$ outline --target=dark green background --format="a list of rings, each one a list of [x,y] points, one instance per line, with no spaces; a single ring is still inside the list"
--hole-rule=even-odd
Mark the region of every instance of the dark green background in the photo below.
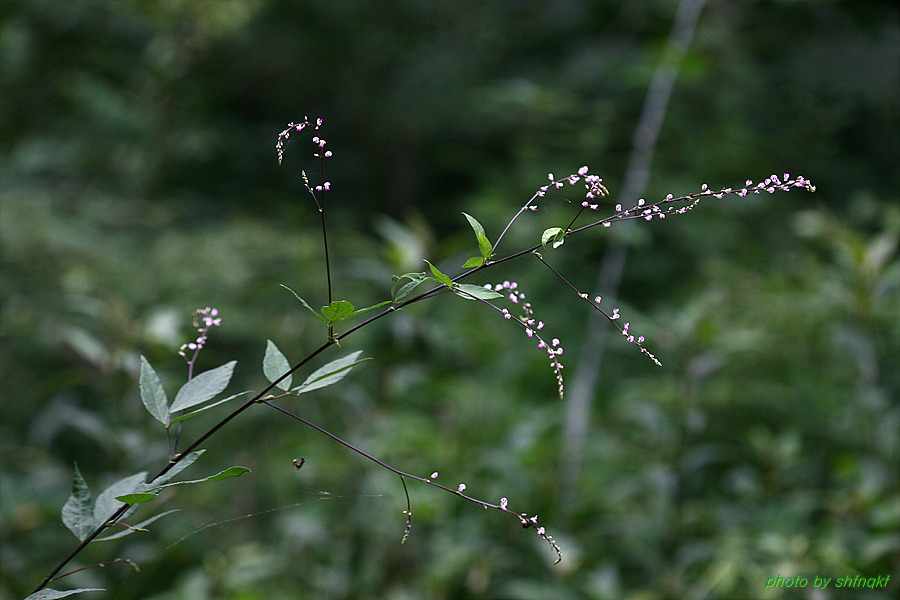
[[[373,358],[336,386],[284,404],[399,468],[467,487],[472,495],[538,515],[563,548],[563,562],[517,520],[411,483],[414,523],[409,541],[402,546],[405,500],[398,478],[261,406],[211,439],[191,478],[240,463],[254,470],[241,478],[169,492],[138,514],[180,508],[144,533],[90,547],[71,568],[126,556],[142,566],[87,570],[53,585],[108,588],[104,597],[121,599],[416,598],[680,599],[896,597],[900,575],[900,262],[898,256],[900,162],[900,24],[894,2],[709,1],[703,11],[665,116],[645,196],[651,200],[788,172],[812,179],[819,191],[708,201],[686,216],[587,233],[544,255],[574,283],[593,296],[599,267],[618,230],[629,255],[614,305],[664,364],[660,369],[615,335],[605,345],[579,477],[569,480],[561,450],[566,412],[545,357],[515,327],[484,307],[445,295],[362,329],[315,365],[356,349]],[[94,491],[140,469],[155,472],[165,463],[165,435],[140,404],[136,383],[139,355],[150,358],[172,397],[187,373],[176,349],[191,338],[190,313],[199,306],[217,305],[225,321],[199,359],[203,370],[238,359],[232,392],[264,386],[261,363],[267,337],[295,361],[323,341],[321,326],[278,283],[289,285],[318,307],[326,298],[317,215],[300,182],[299,169],[316,172],[307,137],[289,147],[283,168],[275,164],[274,139],[289,121],[322,116],[328,142],[329,218],[336,295],[363,307],[388,297],[391,274],[424,269],[424,257],[454,273],[476,247],[462,210],[480,219],[492,240],[551,171],[560,177],[587,163],[612,191],[607,210],[617,201],[640,109],[675,15],[676,1],[529,1],[391,2],[3,0],[0,5],[0,204],[2,264],[0,599],[24,597],[76,543],[58,519],[76,460]],[[523,258],[472,282],[516,280],[566,351],[562,358],[570,382],[584,357],[585,335],[598,335],[584,306],[535,260]],[[890,589],[873,592],[764,590],[767,577],[892,575]],[[570,219],[572,193],[541,202],[504,240],[507,252],[537,242],[542,229]],[[185,440],[213,424],[219,411],[187,422]]]

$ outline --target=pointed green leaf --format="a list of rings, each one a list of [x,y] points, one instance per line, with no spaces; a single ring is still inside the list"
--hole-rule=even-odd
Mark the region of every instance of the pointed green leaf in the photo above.
[[[311,312],[320,320],[324,323],[328,324],[327,323],[326,319],[318,312],[314,309],[301,297],[297,293],[287,286],[283,284],[278,284],[280,285],[292,293],[301,303],[305,307]]]
[[[121,496],[117,496],[116,499],[124,503],[131,504],[137,504],[150,501],[156,498],[158,494],[153,492],[141,492],[137,493],[127,494]]]
[[[352,367],[370,358],[358,360],[362,351],[356,351],[344,357],[331,362],[318,369],[309,376],[304,383],[292,390],[298,393],[305,393],[317,389],[331,385],[339,381],[347,375]]]
[[[480,256],[478,257],[473,257],[468,259],[462,266],[462,268],[473,268],[482,266],[485,262],[485,258]]]
[[[181,387],[177,394],[169,410],[170,415],[183,410],[210,400],[226,388],[230,380],[237,361],[231,361],[219,367],[207,371],[196,376]]]
[[[105,591],[105,588],[82,588],[71,590],[60,591],[48,588],[33,593],[24,599],[27,600],[54,600],[65,597],[86,592],[99,591]]]
[[[267,345],[264,357],[263,366],[264,375],[269,382],[273,382],[290,370],[290,364],[286,358],[278,348],[271,340],[267,340]],[[290,389],[293,376],[289,375],[276,386],[285,391]]]
[[[440,283],[448,287],[452,287],[453,285],[451,278],[446,275],[442,272],[435,266],[427,260],[425,261],[429,266],[435,280]]]
[[[395,303],[411,293],[417,286],[427,279],[425,272],[419,273],[407,273],[400,276],[394,275],[392,278],[392,296]],[[398,284],[404,279],[408,279],[411,281],[397,289]]]
[[[352,316],[355,316],[391,303],[391,300],[387,300],[365,308],[353,310]]]
[[[83,478],[76,463],[74,469],[73,485],[71,495],[63,506],[61,515],[64,525],[82,542],[96,527],[93,514],[90,489]]]
[[[171,419],[169,424],[171,425],[195,416],[219,405],[238,397],[250,393],[250,391],[243,391],[245,392],[238,393],[223,399],[204,406],[198,409]]]
[[[504,296],[490,289],[475,285],[469,284],[458,284],[453,291],[465,299],[473,300],[472,296],[479,299],[488,300],[504,297]]]
[[[476,235],[476,237],[482,257],[486,260],[490,259],[493,251],[493,248],[485,233],[483,226],[473,217],[464,212],[462,214],[467,218]]]
[[[355,309],[354,305],[348,301],[344,300],[340,300],[336,301],[333,301],[330,305],[322,307],[321,312],[326,319],[327,324],[331,325],[349,318],[353,313]]]
[[[114,512],[120,508],[123,503],[117,500],[116,497],[137,492],[145,491],[146,487],[145,480],[147,472],[141,472],[122,479],[108,487],[98,495],[93,511],[95,527],[104,523],[111,517]],[[125,519],[127,514],[120,518]]]
[[[165,392],[161,382],[155,371],[143,355],[140,357],[141,367],[139,382],[139,388],[142,402],[153,417],[160,422],[165,425],[168,411],[168,404]]]

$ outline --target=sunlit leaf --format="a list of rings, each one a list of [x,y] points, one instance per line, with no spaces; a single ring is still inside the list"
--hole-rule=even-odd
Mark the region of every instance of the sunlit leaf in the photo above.
[[[227,387],[232,376],[236,361],[231,361],[219,367],[207,371],[196,376],[181,387],[169,409],[170,414],[183,410],[210,400]]]
[[[462,214],[467,218],[476,235],[476,237],[482,257],[486,260],[490,258],[493,251],[493,248],[485,233],[483,226],[473,217],[464,212]]]
[[[552,227],[546,229],[543,233],[541,239],[542,246],[545,246],[551,240],[555,241],[552,246],[554,248],[561,246],[564,242],[566,231],[559,227]]]
[[[333,324],[344,320],[350,317],[353,313],[355,309],[354,305],[348,301],[344,300],[340,300],[336,301],[333,301],[330,305],[322,307],[321,312],[328,324]]]
[[[161,382],[155,371],[145,357],[140,356],[141,366],[139,384],[140,394],[142,402],[153,417],[160,422],[165,425],[167,421],[168,409],[168,403],[166,395]]]
[[[290,370],[290,364],[283,354],[271,340],[267,340],[267,344],[263,364],[263,369],[265,377],[271,382],[275,382],[280,377]],[[293,375],[289,375],[278,383],[277,387],[286,391],[290,389]]]
[[[400,300],[408,295],[420,284],[427,279],[426,275],[423,271],[418,273],[407,273],[400,276],[394,275],[392,278],[392,296],[395,302]],[[404,284],[398,289],[398,284],[405,279],[409,279],[409,282]]]
[[[462,268],[473,268],[482,266],[485,262],[485,258],[480,256],[478,257],[473,257],[468,259],[462,266]]]
[[[451,278],[442,272],[435,266],[427,260],[425,261],[429,266],[435,280],[444,285],[452,288],[453,284]]]

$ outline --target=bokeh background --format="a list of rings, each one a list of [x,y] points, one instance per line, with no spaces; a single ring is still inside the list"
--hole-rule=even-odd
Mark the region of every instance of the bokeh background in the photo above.
[[[82,571],[53,585],[108,589],[86,597],[155,600],[306,598],[575,599],[897,598],[900,575],[900,260],[900,107],[900,14],[893,1],[708,1],[692,27],[672,27],[691,1],[607,1],[313,2],[286,0],[0,1],[0,184],[2,339],[0,359],[0,598],[23,598],[77,542],[58,520],[76,461],[95,493],[118,478],[165,464],[166,437],[138,400],[139,355],[157,367],[171,398],[187,374],[177,348],[193,336],[189,317],[196,307],[217,306],[224,319],[200,357],[200,370],[239,360],[230,392],[261,388],[266,338],[295,360],[322,343],[322,326],[278,284],[288,284],[316,306],[326,301],[318,216],[300,181],[300,169],[316,172],[308,137],[291,144],[282,167],[276,166],[274,139],[289,121],[323,116],[329,150],[327,203],[336,296],[364,306],[389,297],[391,274],[423,270],[425,257],[455,274],[476,245],[461,210],[481,220],[492,240],[551,171],[560,177],[587,163],[611,190],[608,209],[631,190],[651,200],[788,172],[812,179],[819,191],[708,200],[686,216],[586,233],[545,255],[569,280],[620,312],[664,364],[661,369],[605,328],[539,262],[526,258],[486,273],[481,283],[516,280],[565,352],[568,398],[560,403],[546,358],[513,326],[483,307],[448,295],[410,308],[357,333],[316,365],[356,349],[373,358],[338,385],[284,404],[400,469],[466,484],[470,494],[538,515],[563,548],[564,561],[512,518],[412,482],[413,529],[403,546],[405,496],[398,478],[263,406],[209,439],[206,456],[186,473],[196,478],[237,463],[253,470],[248,476],[166,493],[137,516],[179,508],[145,533],[89,547],[70,567],[126,557],[140,564]],[[567,222],[577,193],[545,200],[504,238],[508,252],[535,243],[543,228]],[[649,89],[673,81],[656,138],[632,151]],[[881,590],[813,590],[815,577],[892,575]],[[223,414],[214,410],[186,424],[184,439],[192,439]],[[773,576],[810,578],[805,589],[764,589]],[[645,164],[645,183],[628,182]]]

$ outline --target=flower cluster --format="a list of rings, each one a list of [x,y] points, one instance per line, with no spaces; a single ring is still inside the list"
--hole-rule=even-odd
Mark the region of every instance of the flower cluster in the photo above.
[[[281,165],[284,153],[285,144],[289,139],[292,132],[300,132],[310,127],[314,134],[311,141],[317,148],[313,155],[316,158],[323,160],[332,156],[331,150],[325,150],[326,140],[318,134],[323,125],[323,118],[317,118],[313,124],[306,116],[303,121],[299,123],[292,122],[288,124],[287,128],[279,134],[276,144],[276,151],[278,158],[278,164]],[[325,181],[311,189],[305,173],[303,171],[303,180],[310,192],[314,190],[320,192],[331,190],[331,182]]]
[[[514,281],[505,281],[494,285],[484,284],[485,288],[505,295],[508,301],[521,307],[521,316],[514,316],[507,307],[501,309],[493,305],[505,318],[515,320],[524,328],[526,336],[530,338],[536,338],[538,342],[537,347],[547,352],[554,374],[557,380],[559,396],[562,400],[564,393],[564,384],[561,372],[563,367],[559,360],[564,351],[558,338],[553,338],[548,344],[538,332],[545,327],[545,323],[536,319],[531,303],[525,301],[525,294],[518,289],[518,283]]]
[[[195,310],[192,317],[192,323],[199,334],[195,341],[183,344],[177,353],[190,363],[195,359],[198,352],[206,343],[208,339],[208,334],[211,328],[221,326],[222,319],[219,315],[219,309],[211,307],[208,307]],[[193,351],[194,355],[190,358],[187,357],[187,351]]]

